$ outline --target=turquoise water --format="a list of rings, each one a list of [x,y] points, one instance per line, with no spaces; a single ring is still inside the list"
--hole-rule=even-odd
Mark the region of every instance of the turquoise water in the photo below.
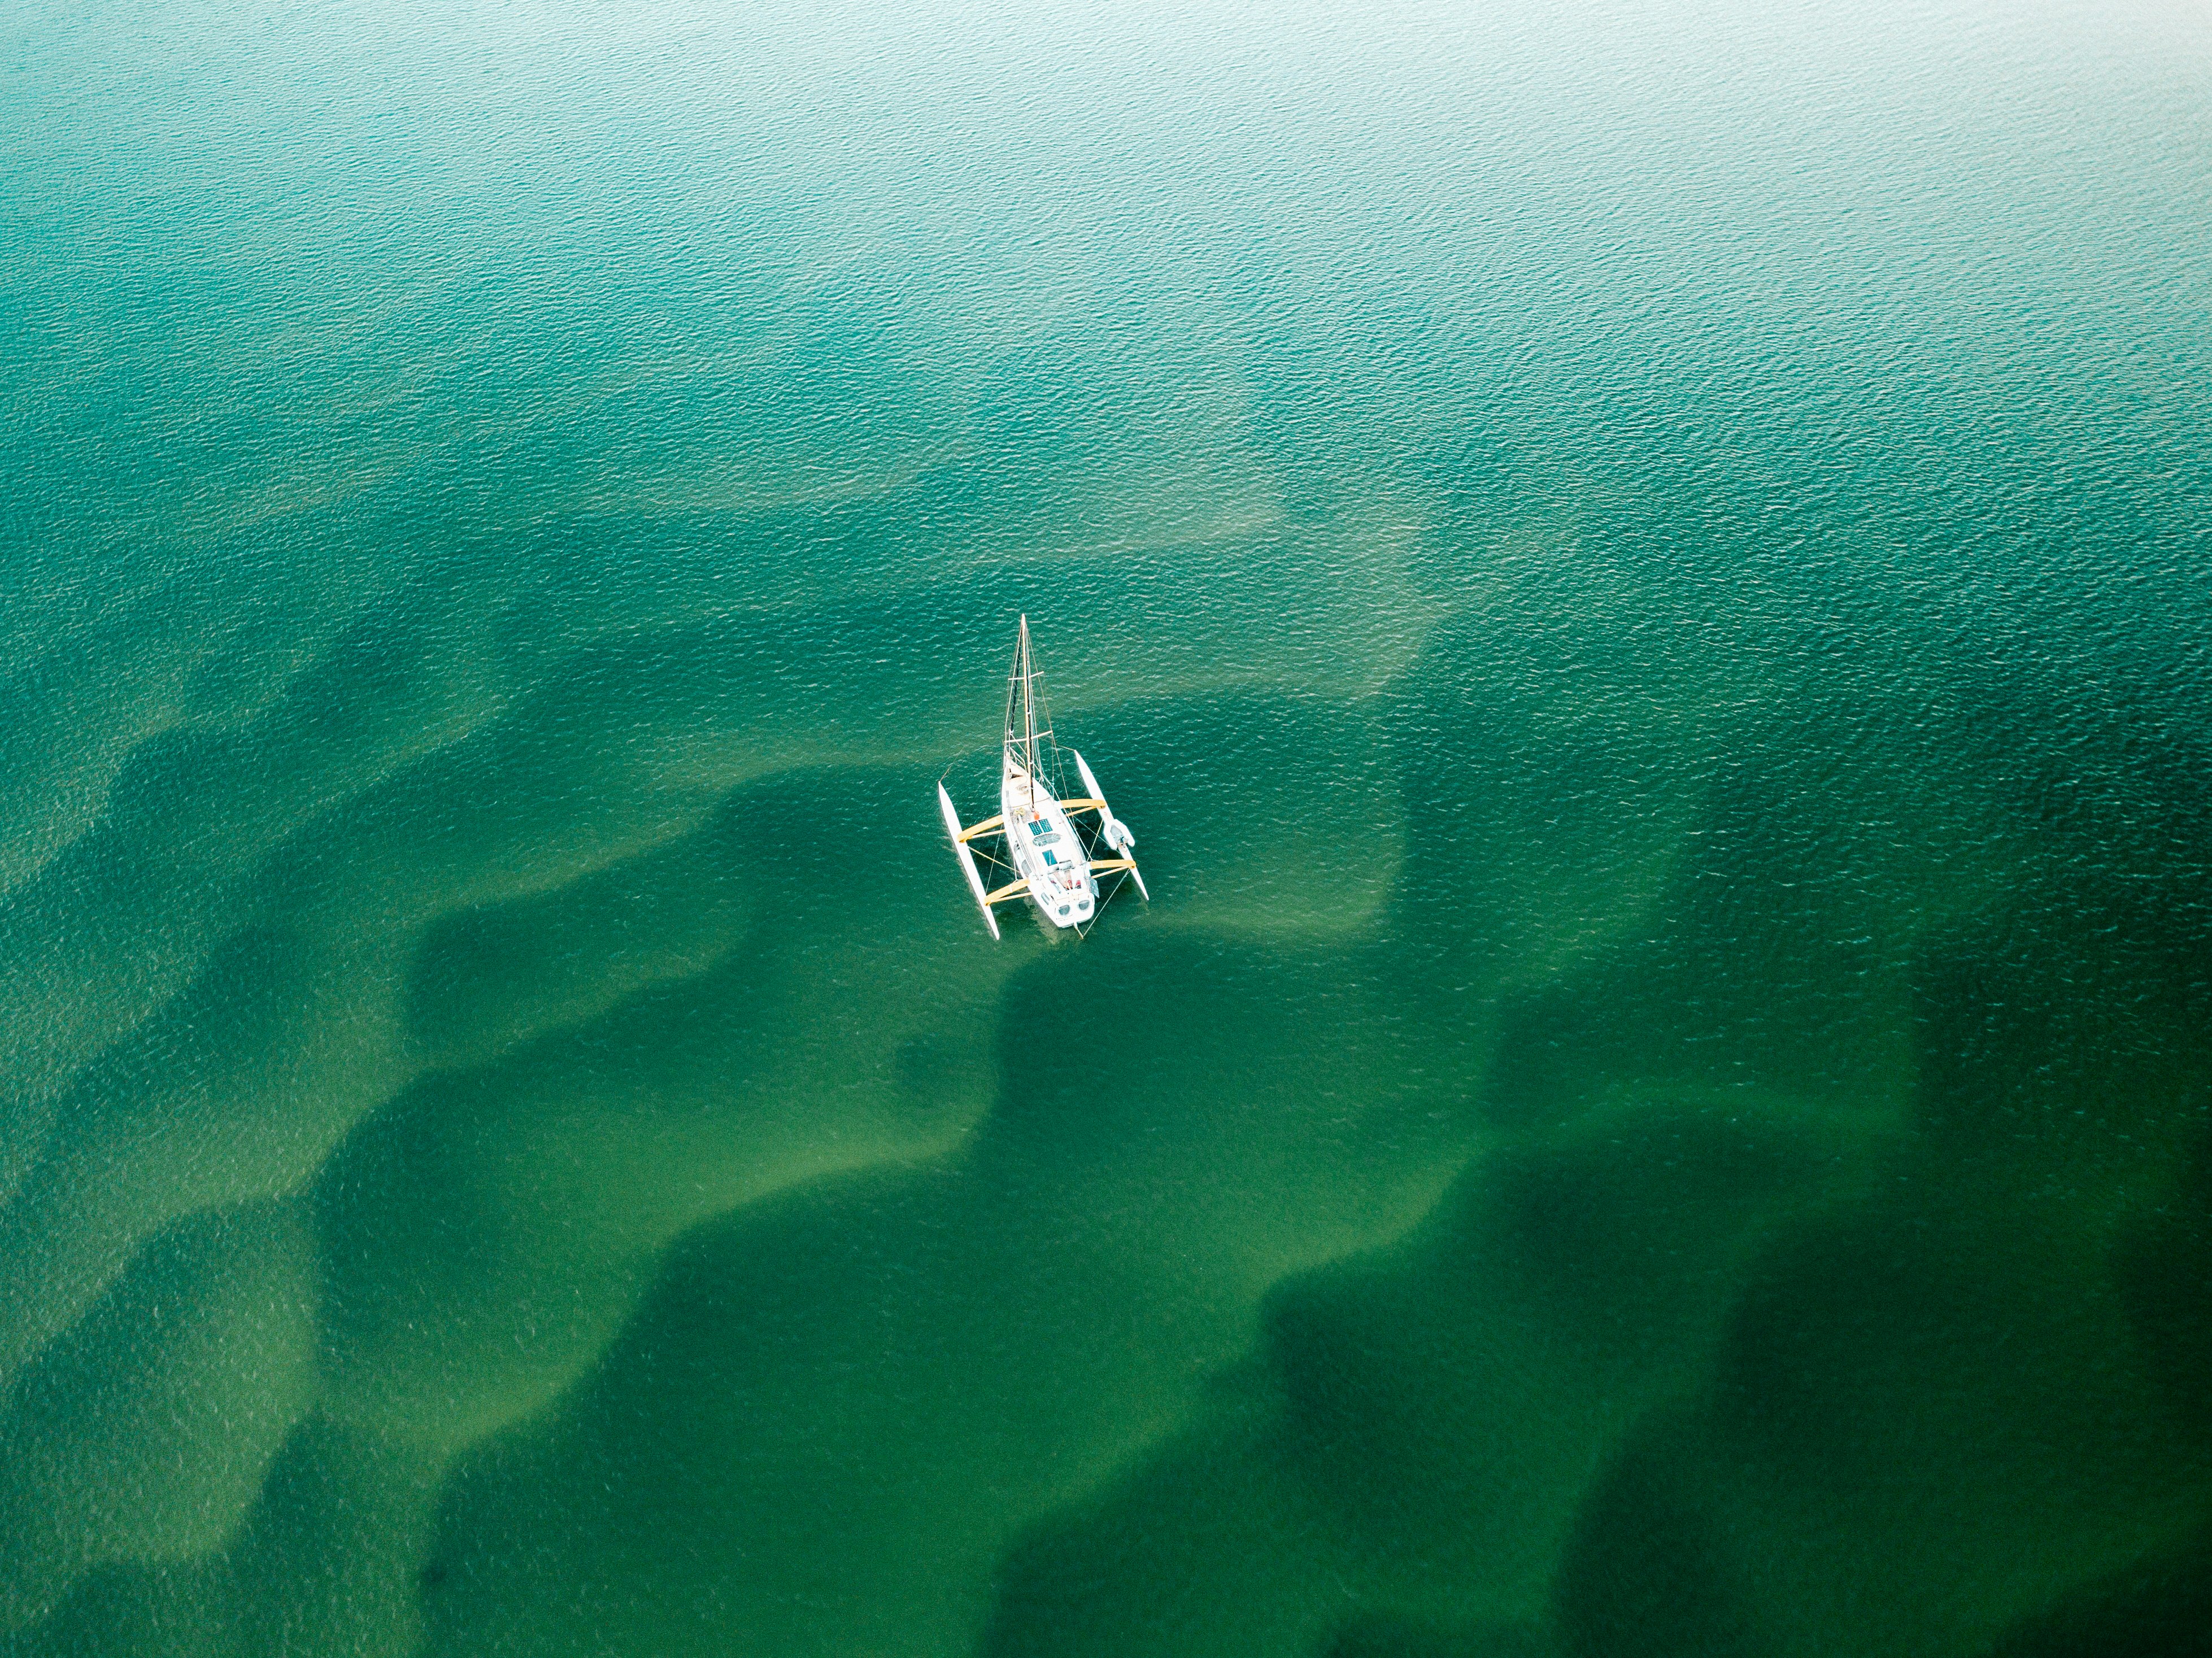
[[[0,4],[0,1651],[9,1654],[1662,1655],[2179,1653],[2212,1619],[2212,24],[2179,7],[1119,7]],[[1030,615],[1059,719],[1137,832],[1153,901],[1123,895],[1079,944],[1018,914],[992,944],[945,849],[933,784],[981,813],[1018,612]]]

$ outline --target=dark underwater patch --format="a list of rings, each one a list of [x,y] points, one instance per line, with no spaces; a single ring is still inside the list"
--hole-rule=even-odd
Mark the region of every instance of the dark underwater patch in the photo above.
[[[1551,1658],[1556,1649],[1541,1628],[1519,1624],[1482,1624],[1456,1627],[1385,1615],[1352,1620],[1314,1651],[1313,1658]]]
[[[1717,1538],[1724,1521],[1672,1479],[1665,1463],[1632,1453],[1617,1461],[1585,1503],[1584,1514],[1563,1557],[1554,1607],[1561,1651],[1573,1658],[1752,1658],[1770,1649],[1770,1637],[1736,1596],[1730,1562],[1722,1555]]]
[[[1989,1658],[2203,1658],[2212,1654],[2212,1548],[2202,1546],[2142,1561],[2075,1594],[2054,1610],[2021,1620],[1999,1639]]]

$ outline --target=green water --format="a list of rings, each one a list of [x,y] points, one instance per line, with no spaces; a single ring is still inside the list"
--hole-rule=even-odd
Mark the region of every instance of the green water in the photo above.
[[[0,1653],[1411,1658],[2182,1653],[2212,1620],[2212,24],[2184,5],[1191,7],[0,3]],[[1152,902],[1121,896],[1087,939],[982,932],[941,836],[935,780],[982,815],[1016,614],[1030,615],[1059,718],[1138,834]]]

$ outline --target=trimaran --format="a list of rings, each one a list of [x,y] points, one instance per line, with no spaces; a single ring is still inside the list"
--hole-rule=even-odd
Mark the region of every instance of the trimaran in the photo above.
[[[1002,756],[1000,815],[964,828],[941,779],[937,789],[941,813],[964,876],[994,939],[1000,936],[993,906],[1027,897],[1053,926],[1082,931],[1104,906],[1097,877],[1126,874],[1148,902],[1149,894],[1130,852],[1136,837],[1114,816],[1080,751],[1071,753],[1085,794],[1062,799],[1058,755],[1024,614],[1008,688]],[[1018,878],[994,889],[987,889],[978,863]],[[1094,813],[1090,823],[1079,828],[1077,819]]]

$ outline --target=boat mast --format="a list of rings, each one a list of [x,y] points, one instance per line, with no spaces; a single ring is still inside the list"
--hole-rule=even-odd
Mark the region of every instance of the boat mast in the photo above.
[[[1052,746],[1054,741],[1049,714],[1037,684],[1042,676],[1036,667],[1025,613],[1021,618],[1018,648],[1008,686],[1004,739],[1006,764],[1021,768],[1035,785],[1041,777],[1041,745]],[[1022,706],[1021,723],[1018,735],[1013,712],[1018,687]],[[1056,793],[1060,786],[1055,760],[1054,777],[1046,781]]]
[[[1023,693],[1025,738],[1026,767],[1033,780],[1036,776],[1036,731],[1033,684],[1036,675],[1025,612],[1020,618],[1019,651],[1023,667]]]
[[[1005,746],[1009,762],[1021,767],[1030,780],[1033,804],[1036,773],[1036,732],[1032,683],[1035,677],[1032,652],[1025,614],[1022,615],[1017,652],[1009,681],[1005,726]],[[1017,737],[1014,717],[1014,705],[1018,687],[1022,706],[1022,732]]]

